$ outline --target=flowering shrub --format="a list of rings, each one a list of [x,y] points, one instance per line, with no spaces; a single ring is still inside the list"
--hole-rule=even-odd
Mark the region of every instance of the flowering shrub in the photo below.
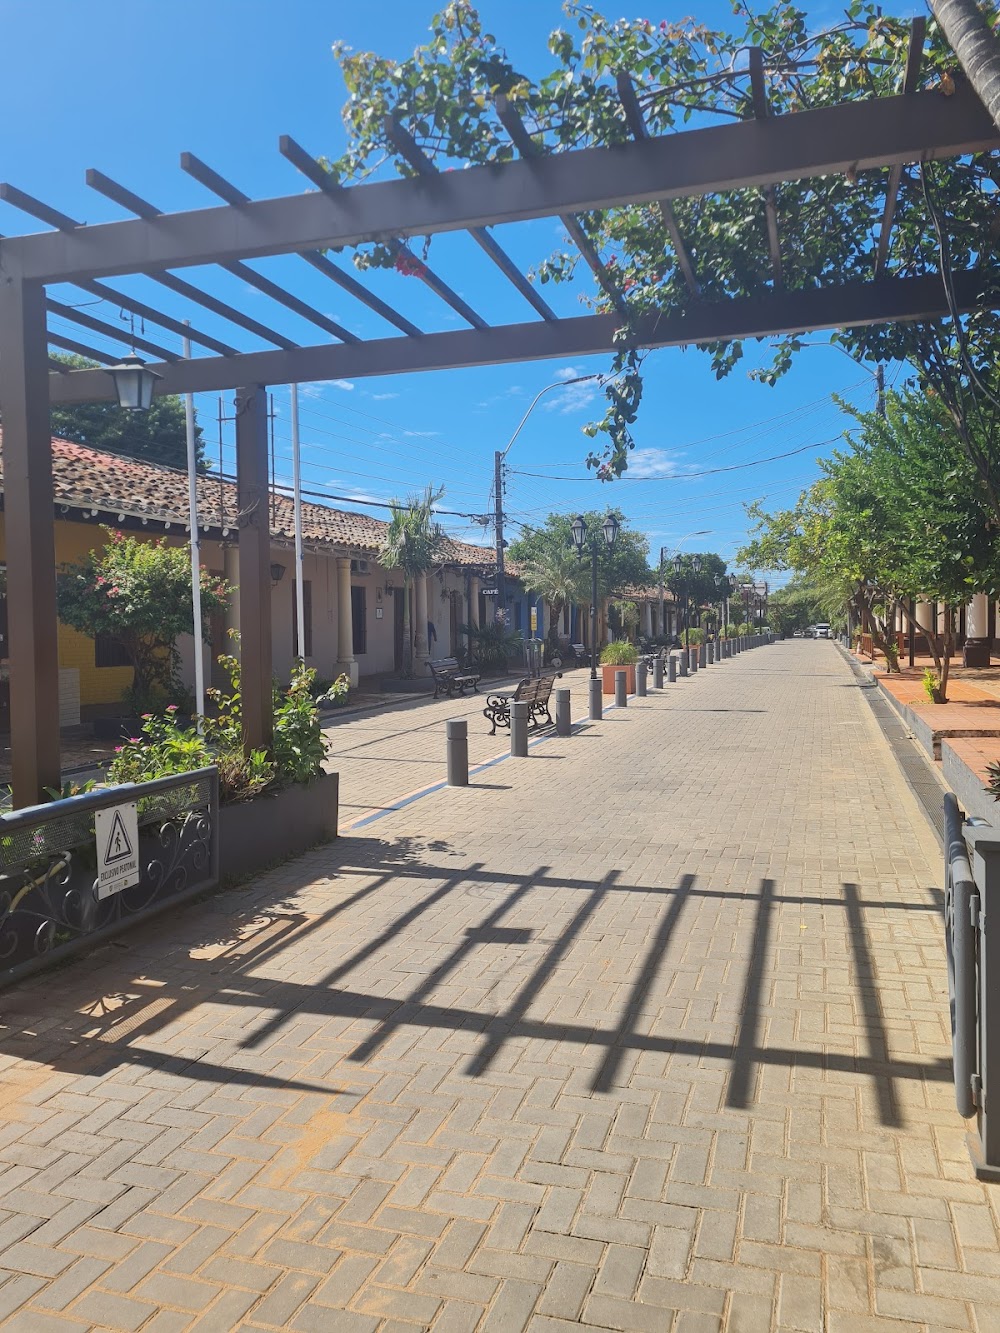
[[[159,707],[183,690],[176,679],[178,658],[175,642],[180,635],[193,632],[190,557],[188,546],[168,546],[165,539],[149,541],[107,529],[107,543],[102,551],[91,550],[83,560],[63,568],[58,579],[59,617],[64,623],[92,638],[105,633],[121,644],[133,670],[133,681],[125,696],[137,714]],[[230,590],[226,582],[201,569],[201,593],[204,633],[207,640],[211,615],[225,610]]]
[[[350,688],[350,678],[346,673],[342,673],[332,682],[324,683],[325,687],[316,695],[316,703],[321,708],[334,708],[343,706],[347,701]]]
[[[217,705],[216,716],[203,718],[203,735],[178,724],[176,707],[170,706],[162,716],[145,714],[141,733],[118,748],[108,774],[112,783],[141,782],[214,764],[218,765],[221,803],[233,803],[278,790],[290,784],[307,782],[321,773],[327,745],[321,730],[317,706],[309,691],[315,672],[297,663],[288,689],[274,689],[274,734],[271,754],[257,748],[247,755],[243,751],[241,676],[238,659],[227,655],[218,659],[230,677],[230,691],[208,690]]]

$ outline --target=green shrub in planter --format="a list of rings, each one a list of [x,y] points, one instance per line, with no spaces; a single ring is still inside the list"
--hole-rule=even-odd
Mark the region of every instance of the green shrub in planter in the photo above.
[[[637,664],[638,659],[637,648],[631,642],[623,640],[616,640],[608,644],[601,652],[600,661],[602,665],[628,666]]]
[[[692,628],[687,631],[682,633],[682,640],[687,642],[691,646],[698,646],[704,641],[704,630],[696,628]]]

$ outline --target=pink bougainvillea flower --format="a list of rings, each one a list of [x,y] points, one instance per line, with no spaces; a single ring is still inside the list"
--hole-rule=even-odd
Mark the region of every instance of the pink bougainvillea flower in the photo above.
[[[167,706],[166,710],[168,713],[172,713],[178,711],[178,706],[173,704]]]

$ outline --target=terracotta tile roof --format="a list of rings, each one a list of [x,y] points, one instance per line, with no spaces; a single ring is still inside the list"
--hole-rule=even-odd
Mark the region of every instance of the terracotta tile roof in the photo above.
[[[60,507],[94,509],[115,515],[186,527],[188,520],[188,480],[186,472],[98,450],[59,438],[52,439],[54,495],[58,514]],[[302,505],[304,542],[311,547],[325,547],[365,555],[376,555],[389,524],[375,517],[304,501]],[[236,483],[210,475],[200,475],[197,482],[199,523],[203,530],[237,529],[238,514]],[[468,544],[448,538],[443,552],[446,563],[463,566],[494,566],[494,548]],[[278,545],[295,541],[292,498],[279,493],[273,497],[271,533]],[[2,493],[2,455],[0,451],[0,489]]]

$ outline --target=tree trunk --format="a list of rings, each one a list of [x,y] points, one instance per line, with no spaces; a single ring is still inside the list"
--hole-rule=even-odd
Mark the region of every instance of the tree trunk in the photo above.
[[[402,674],[404,678],[410,678],[413,673],[413,647],[411,633],[410,598],[411,592],[411,580],[408,575],[404,575],[403,598],[403,618],[402,637],[403,641],[402,658]]]
[[[972,86],[989,112],[995,124],[1000,128],[1000,44],[988,24],[975,0],[930,0],[930,6]]]
[[[941,703],[947,702],[947,690],[950,667],[950,663],[954,648],[954,633],[952,607],[946,603],[945,610],[945,624],[942,647],[942,654],[943,660],[939,672],[940,685],[938,690],[936,702]]]

